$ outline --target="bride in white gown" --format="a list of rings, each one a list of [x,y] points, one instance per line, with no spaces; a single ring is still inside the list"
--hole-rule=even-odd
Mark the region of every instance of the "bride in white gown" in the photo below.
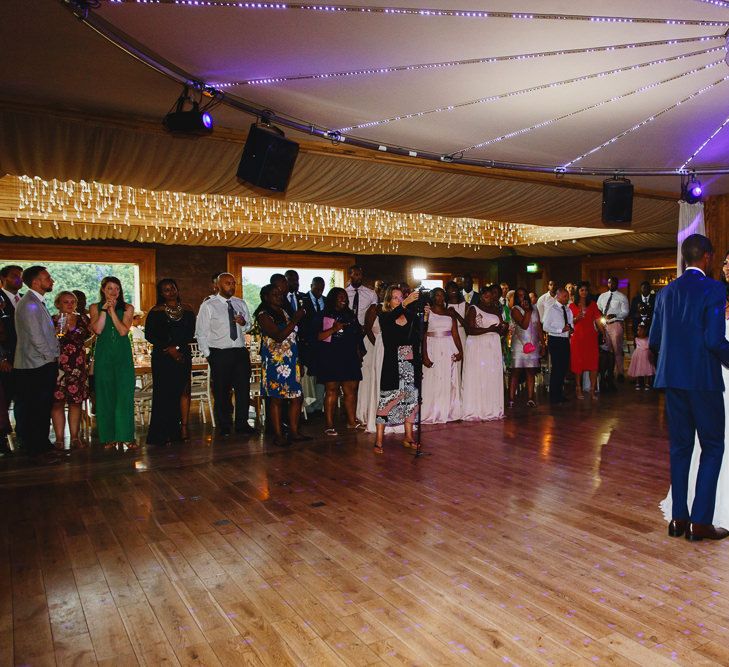
[[[716,492],[713,525],[729,529],[729,370],[722,365],[722,377],[725,385],[724,398],[724,410],[727,417],[725,425],[725,451],[718,479]],[[695,442],[690,466],[687,503],[690,512],[693,502],[701,449],[697,436]],[[668,496],[659,504],[665,519],[669,523],[672,518],[672,509],[671,488],[669,487]],[[729,320],[725,320],[726,335],[729,339]]]

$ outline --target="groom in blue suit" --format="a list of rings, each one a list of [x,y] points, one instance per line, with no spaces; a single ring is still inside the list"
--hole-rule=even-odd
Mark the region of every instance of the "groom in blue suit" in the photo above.
[[[694,234],[685,239],[681,247],[682,257],[687,267],[684,273],[658,293],[650,333],[650,346],[659,356],[654,386],[664,388],[669,429],[673,519],[669,524],[669,536],[679,537],[685,533],[688,540],[721,539],[729,536],[729,530],[712,526],[717,482],[724,451],[725,421],[721,364],[729,366],[729,342],[725,337],[725,321],[726,291],[724,285],[706,276],[713,259],[712,243],[705,236]],[[701,454],[693,505],[690,515],[687,504],[689,469],[697,432],[701,449]]]

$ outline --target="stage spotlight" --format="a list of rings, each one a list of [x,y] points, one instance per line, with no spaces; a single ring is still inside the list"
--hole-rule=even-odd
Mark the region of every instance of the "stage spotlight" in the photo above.
[[[692,175],[689,180],[684,180],[682,186],[681,199],[687,203],[694,204],[702,201],[703,189],[701,182],[696,179],[695,175]]]
[[[213,119],[211,114],[204,109],[201,110],[198,102],[191,99],[188,93],[188,88],[185,87],[183,93],[178,99],[173,110],[168,113],[163,120],[164,127],[170,132],[174,134],[189,136],[199,136],[211,134],[213,130]],[[186,105],[191,108],[185,110]]]

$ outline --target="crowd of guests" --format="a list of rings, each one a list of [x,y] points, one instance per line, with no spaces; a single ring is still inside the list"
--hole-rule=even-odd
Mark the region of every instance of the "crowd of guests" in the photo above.
[[[183,301],[175,279],[166,278],[157,283],[157,300],[141,329],[139,315],[125,299],[122,283],[112,275],[101,280],[98,299],[88,307],[83,292],[62,291],[55,296],[56,315],[50,316],[44,297],[53,290],[53,279],[44,266],[8,266],[0,270],[0,447],[8,453],[9,405],[13,405],[18,442],[27,453],[51,460],[55,451],[63,448],[67,428],[72,448],[86,446],[80,434],[82,406],[93,391],[99,442],[109,446],[135,447],[133,340],[142,336],[151,344],[152,408],[146,444],[163,445],[188,438],[193,341],[208,360],[217,432],[221,435],[258,433],[249,422],[251,362],[246,333],[260,341],[261,393],[266,399],[267,426],[277,446],[310,439],[298,429],[303,411],[323,410],[326,437],[339,435],[335,414],[341,404],[346,430],[374,432],[374,452],[381,453],[387,429],[401,434],[404,447],[416,447],[413,424],[501,419],[506,403],[513,408],[523,386],[528,407],[536,407],[536,375],[549,368],[549,402],[565,402],[565,381],[572,376],[577,400],[613,389],[624,377],[623,342],[626,318],[632,318],[637,343],[629,371],[638,388],[649,389],[654,370],[647,339],[655,296],[645,282],[631,304],[618,289],[619,279],[610,277],[607,291],[595,299],[587,282],[559,286],[552,280],[542,296],[503,283],[475,289],[471,276],[430,291],[414,290],[405,283],[365,285],[362,266],[351,266],[346,288],[333,288],[325,295],[325,280],[315,277],[308,292],[301,292],[296,270],[271,276],[254,311],[236,294],[237,278],[225,272],[213,276],[213,290],[196,312]],[[49,442],[50,423],[56,443]]]

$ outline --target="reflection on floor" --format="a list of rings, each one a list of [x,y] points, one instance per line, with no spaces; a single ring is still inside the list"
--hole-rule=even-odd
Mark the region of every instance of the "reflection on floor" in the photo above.
[[[373,455],[371,435],[359,434],[278,450],[257,440],[217,439],[201,434],[183,446],[146,452],[74,452],[66,463],[36,469],[18,460],[0,462],[0,664],[230,665],[427,664],[729,664],[729,544],[668,539],[657,505],[667,488],[668,473],[662,398],[655,392],[634,392],[627,386],[595,403],[577,401],[560,408],[517,409],[503,422],[428,427],[424,446],[433,455],[416,461],[393,437],[382,456]]]

